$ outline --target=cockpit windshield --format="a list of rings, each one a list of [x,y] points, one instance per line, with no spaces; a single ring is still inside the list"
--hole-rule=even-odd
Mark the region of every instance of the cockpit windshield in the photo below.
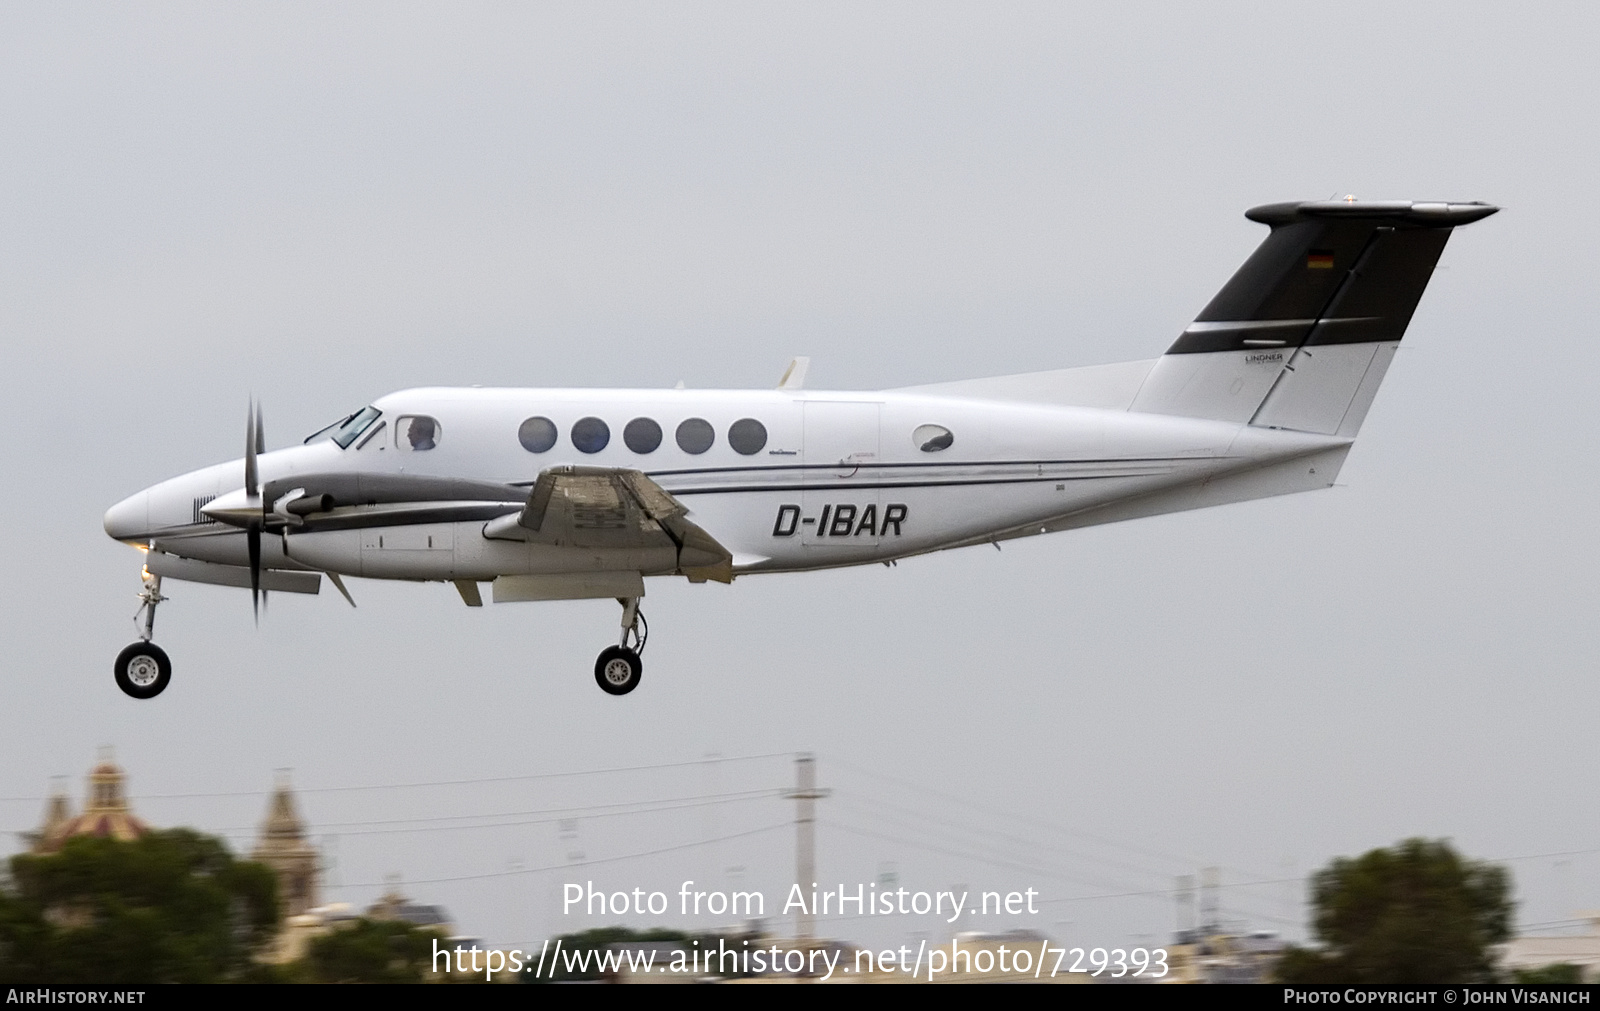
[[[376,407],[368,406],[340,421],[326,427],[306,438],[305,442],[309,443],[326,434],[343,449],[348,448],[352,442],[371,426],[382,414]]]

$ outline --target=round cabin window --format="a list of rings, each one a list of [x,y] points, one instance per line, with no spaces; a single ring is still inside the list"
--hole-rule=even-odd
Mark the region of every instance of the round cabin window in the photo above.
[[[689,454],[696,455],[705,453],[714,443],[715,433],[710,423],[700,418],[691,418],[681,422],[676,431],[676,441],[680,449]]]
[[[518,428],[518,439],[523,448],[530,453],[545,453],[555,445],[558,435],[556,426],[550,419],[543,417],[533,417],[524,421]]]
[[[628,449],[637,454],[647,454],[656,450],[662,442],[663,433],[659,424],[650,418],[640,417],[629,422],[624,429],[624,442]]]
[[[729,443],[735,451],[743,455],[753,455],[763,449],[767,441],[767,431],[764,425],[756,419],[746,418],[735,422],[729,429],[728,437]]]
[[[609,428],[603,420],[595,417],[585,417],[574,423],[571,432],[571,439],[575,448],[584,453],[591,454],[597,453],[605,449],[609,442],[610,434]]]

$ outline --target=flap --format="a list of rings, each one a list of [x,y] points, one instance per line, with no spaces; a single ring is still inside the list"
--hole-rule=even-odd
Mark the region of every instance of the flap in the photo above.
[[[645,548],[672,545],[678,554],[679,572],[697,583],[709,579],[730,583],[732,576],[732,555],[708,533],[687,519],[688,508],[640,471],[627,469],[566,466],[547,468],[537,479],[515,524],[529,541],[587,548]],[[509,526],[502,520],[490,536],[506,536]]]

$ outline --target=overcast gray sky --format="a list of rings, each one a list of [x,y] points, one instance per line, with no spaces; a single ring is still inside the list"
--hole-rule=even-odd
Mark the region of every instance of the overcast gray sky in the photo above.
[[[546,812],[497,829],[340,823],[522,812],[778,788],[793,778],[788,758],[732,759],[815,749],[824,785],[818,868],[826,881],[871,881],[889,864],[908,888],[1039,888],[1045,912],[967,927],[1033,927],[1080,945],[1164,939],[1174,924],[1169,895],[1068,899],[1170,889],[1172,876],[1219,864],[1228,883],[1272,882],[1408,836],[1449,837],[1473,857],[1513,858],[1523,923],[1551,922],[1600,905],[1600,835],[1595,822],[1596,498],[1594,263],[1598,20],[1592,5],[1341,4],[181,5],[5,3],[0,9],[0,331],[6,353],[4,658],[0,679],[0,829],[30,828],[53,773],[80,787],[98,745],[115,744],[143,816],[251,839],[275,767],[290,767],[333,861],[331,899],[366,903],[393,872],[476,934],[511,943],[582,925],[553,900],[563,880],[674,891],[685,877],[782,893],[793,863],[790,805],[770,797],[559,824]],[[617,623],[614,604],[581,602],[464,609],[450,587],[351,582],[359,603],[277,596],[257,631],[244,592],[172,583],[156,629],[177,670],[160,700],[138,704],[114,689],[109,661],[132,637],[139,557],[100,531],[109,504],[159,479],[240,454],[248,396],[265,401],[269,446],[283,446],[388,391],[418,384],[771,387],[792,354],[812,355],[811,386],[865,389],[1156,356],[1266,233],[1241,216],[1254,203],[1342,196],[1491,201],[1506,211],[1454,236],[1337,489],[846,571],[747,578],[730,587],[653,582],[648,678],[627,700],[600,694],[589,669]],[[1230,920],[1297,933],[1293,885],[1229,887]],[[663,764],[664,770],[441,788],[328,790]],[[902,919],[824,924],[826,932],[885,943],[948,927]],[[567,870],[435,881],[621,856],[750,831],[723,843]]]

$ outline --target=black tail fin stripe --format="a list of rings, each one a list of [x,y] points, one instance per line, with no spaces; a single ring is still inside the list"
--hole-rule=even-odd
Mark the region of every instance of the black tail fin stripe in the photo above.
[[[1271,339],[1283,347],[1400,340],[1454,226],[1492,215],[1498,209],[1485,204],[1421,204],[1386,202],[1312,202],[1261,206],[1246,213],[1250,219],[1271,225],[1272,232],[1171,347],[1168,354],[1244,350]]]

